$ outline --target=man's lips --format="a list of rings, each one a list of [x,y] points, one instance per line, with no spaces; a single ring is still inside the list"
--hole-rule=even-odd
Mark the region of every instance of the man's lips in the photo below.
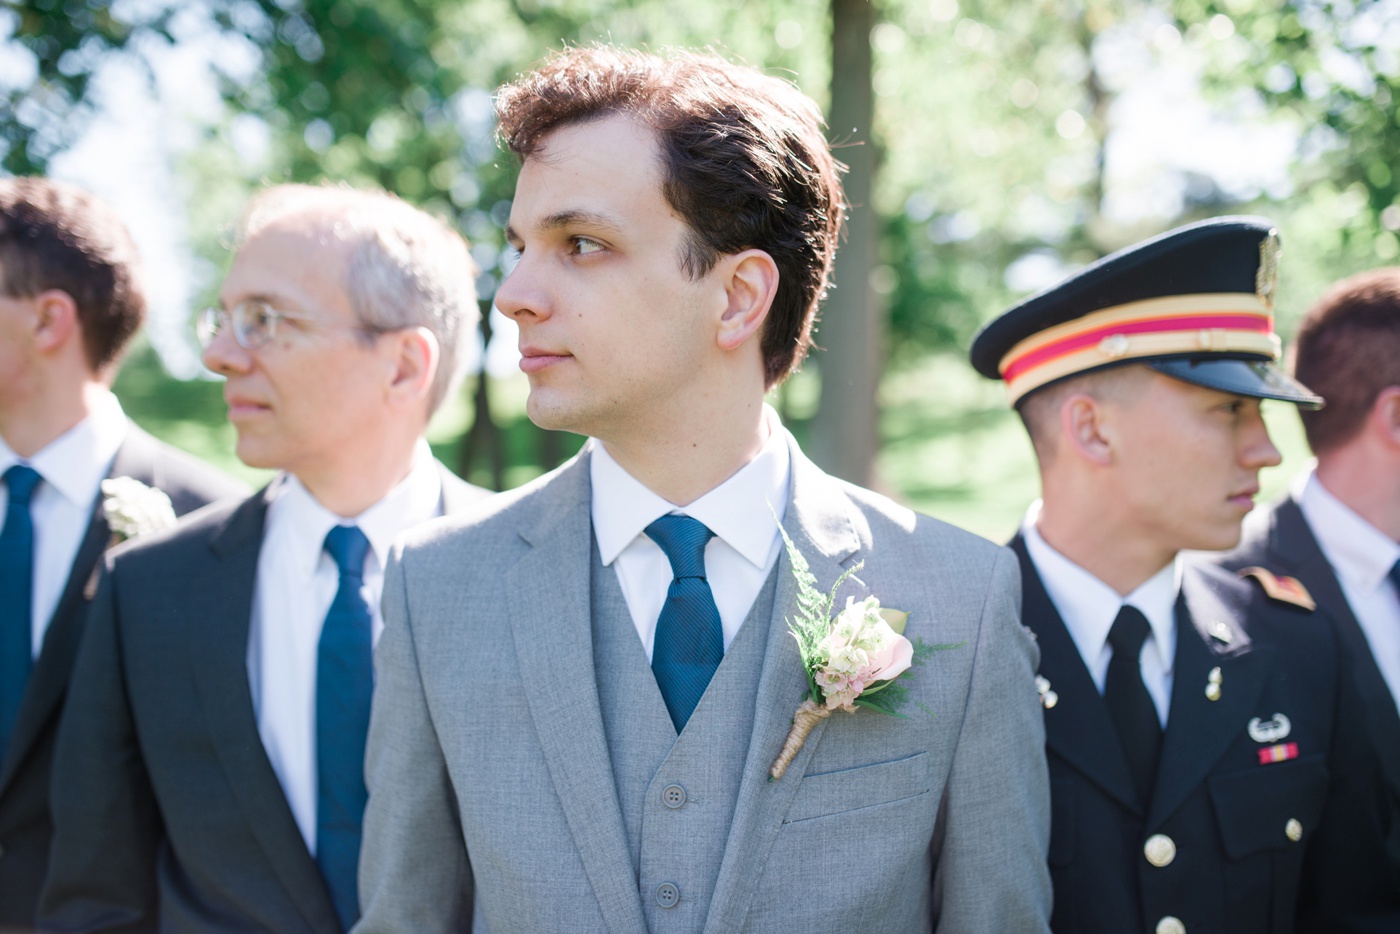
[[[245,417],[258,414],[270,410],[270,406],[245,396],[233,395],[226,395],[225,400],[228,407],[229,418]]]
[[[547,349],[534,347],[521,347],[520,351],[521,355],[519,366],[522,371],[528,374],[540,372],[568,359],[571,355]]]
[[[1259,486],[1253,486],[1237,492],[1229,496],[1229,501],[1237,505],[1242,506],[1247,509],[1252,509],[1254,505],[1254,499],[1259,494]]]

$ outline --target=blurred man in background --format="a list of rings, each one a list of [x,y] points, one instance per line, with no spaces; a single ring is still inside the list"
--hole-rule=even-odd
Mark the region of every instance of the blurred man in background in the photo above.
[[[267,488],[245,500],[204,512],[196,522],[113,553],[94,604],[55,758],[55,847],[40,916],[51,930],[269,931],[343,934],[358,917],[356,870],[364,805],[363,757],[373,683],[370,652],[379,629],[379,594],[390,541],[413,524],[462,508],[485,495],[434,461],[423,435],[431,415],[457,384],[477,316],[473,265],[464,239],[439,221],[386,194],[282,185],[253,199],[219,301],[202,322],[206,365],[227,378],[224,392],[244,463],[282,471]]]
[[[113,209],[82,189],[41,178],[0,179],[0,821],[0,924],[32,926],[50,840],[49,778],[54,738],[91,593],[87,588],[105,547],[134,531],[123,522],[141,511],[152,524],[168,520],[219,498],[246,495],[245,486],[157,440],[128,420],[109,388],[124,350],[143,322],[146,306],[139,256],[127,231]]]

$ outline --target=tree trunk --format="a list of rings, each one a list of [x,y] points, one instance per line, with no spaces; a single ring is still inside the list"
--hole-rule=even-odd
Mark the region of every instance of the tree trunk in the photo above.
[[[494,422],[490,407],[489,378],[486,371],[484,353],[481,368],[477,376],[473,397],[474,416],[472,424],[460,448],[458,474],[465,478],[469,477],[474,464],[483,454],[489,458],[493,489],[500,491],[504,485],[504,453],[500,429]],[[492,336],[492,331],[488,312],[482,314],[479,325],[483,340],[482,347],[488,347]]]
[[[871,36],[876,17],[870,0],[832,0],[832,75],[829,129],[838,157],[850,167],[843,182],[850,207],[845,240],[836,253],[833,288],[824,303],[816,342],[824,349],[814,356],[821,376],[820,407],[812,423],[809,444],[814,459],[829,472],[858,484],[873,486],[875,457],[878,447],[877,390],[884,350],[883,308],[869,280],[877,255],[879,224],[873,204],[876,157],[872,129],[874,111]]]

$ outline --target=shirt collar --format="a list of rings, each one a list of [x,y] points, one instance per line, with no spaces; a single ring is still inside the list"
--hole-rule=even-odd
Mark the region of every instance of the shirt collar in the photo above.
[[[308,578],[313,575],[321,558],[327,533],[336,525],[357,525],[365,535],[380,568],[385,566],[389,549],[395,537],[412,526],[441,514],[441,478],[427,443],[421,439],[415,448],[413,464],[408,475],[381,499],[357,516],[349,518],[339,516],[324,507],[294,475],[284,474],[279,477],[271,494],[268,522],[275,524],[293,539],[294,545],[290,550],[298,573]]]
[[[1367,521],[1325,488],[1311,469],[1302,481],[1299,505],[1313,533],[1326,550],[1328,558],[1338,565],[1338,571],[1367,591],[1379,588],[1400,556],[1400,545]]]
[[[1121,596],[1111,587],[1049,545],[1036,528],[1040,504],[1038,500],[1028,512],[1021,529],[1027,549],[1051,599],[1060,613],[1082,657],[1088,660],[1098,658],[1102,652],[1113,624],[1121,607],[1126,604],[1139,609],[1148,621],[1166,674],[1170,674],[1174,663],[1175,637],[1175,609],[1181,574],[1180,555],[1126,596]]]
[[[119,402],[112,393],[104,391],[96,395],[89,415],[44,447],[31,458],[21,458],[0,438],[0,475],[16,463],[25,463],[39,473],[45,483],[76,507],[86,508],[93,502],[101,480],[107,476],[114,458],[126,436],[126,419]]]
[[[704,523],[717,536],[757,568],[764,569],[777,532],[772,513],[782,522],[787,504],[791,473],[790,436],[773,409],[765,404],[765,423],[769,434],[758,454],[735,474],[685,507],[676,507],[631,476],[596,439],[591,440],[590,470],[592,489],[591,515],[603,565],[609,566],[655,519],[674,512],[688,515]]]

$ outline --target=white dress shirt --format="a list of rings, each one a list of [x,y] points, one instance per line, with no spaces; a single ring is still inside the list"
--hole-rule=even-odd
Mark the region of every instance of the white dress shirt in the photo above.
[[[260,737],[308,849],[315,855],[317,819],[317,777],[315,724],[318,645],[323,623],[339,586],[338,565],[323,549],[326,534],[336,525],[357,525],[371,544],[365,560],[363,595],[371,610],[375,643],[384,627],[379,607],[387,553],[394,538],[409,527],[441,514],[441,480],[426,442],[420,442],[409,475],[373,506],[354,518],[341,518],[323,507],[293,475],[280,475],[271,494],[259,557],[249,636],[247,663],[250,686]]]
[[[30,511],[34,529],[34,579],[32,595],[32,652],[37,659],[48,627],[61,598],[79,548],[89,528],[102,481],[106,477],[127,432],[127,420],[115,395],[105,392],[98,396],[90,415],[29,458],[21,458],[0,437],[0,475],[19,462],[33,468],[42,478],[31,499]],[[8,508],[8,487],[0,482],[0,528]]]
[[[1154,704],[1163,728],[1168,724],[1177,633],[1175,608],[1180,585],[1181,563],[1179,556],[1125,597],[1049,545],[1034,526],[1040,507],[1039,501],[1031,507],[1022,529],[1027,549],[1050,598],[1060,614],[1100,694],[1104,692],[1108,668],[1114,651],[1107,638],[1121,606],[1131,605],[1141,611],[1150,624],[1151,638],[1144,641],[1139,660],[1142,680]]]
[[[1345,597],[1365,636],[1377,665],[1396,703],[1400,706],[1400,594],[1387,575],[1400,557],[1400,544],[1372,525],[1329,492],[1312,470],[1297,481],[1302,490],[1294,489],[1301,509],[1325,557],[1335,572]]]
[[[765,405],[765,421],[769,434],[761,450],[751,461],[717,487],[684,507],[677,507],[651,491],[625,471],[596,439],[591,440],[592,524],[603,564],[613,568],[647,656],[651,660],[657,621],[674,575],[668,557],[643,531],[655,519],[672,513],[690,516],[704,523],[714,534],[704,552],[706,574],[721,620],[726,652],[743,623],[778,558],[781,541],[774,515],[783,520],[789,493],[791,469],[788,433],[772,409]]]

